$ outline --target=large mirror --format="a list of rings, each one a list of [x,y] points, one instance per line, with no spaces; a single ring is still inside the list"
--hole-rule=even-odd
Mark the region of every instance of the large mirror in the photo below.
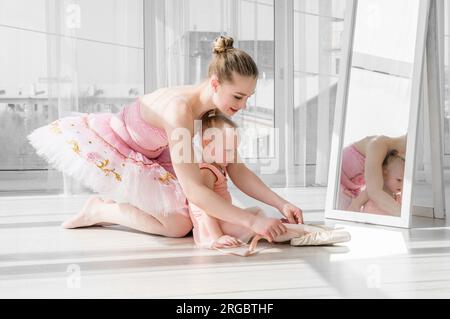
[[[409,138],[415,140],[416,124],[412,123],[417,116],[420,94],[417,94],[422,74],[423,50],[428,6],[424,5],[427,1],[417,0],[359,0],[353,2],[351,23],[347,30],[348,34],[348,60],[343,63],[347,73],[341,78],[340,95],[337,99],[335,125],[331,161],[337,162],[336,166],[331,165],[329,185],[334,183],[328,195],[327,206],[333,213],[327,217],[361,221],[375,221],[377,217],[389,219],[402,217],[402,206],[406,202],[410,203],[410,190],[407,171],[411,154]],[[383,224],[401,225],[394,221]]]

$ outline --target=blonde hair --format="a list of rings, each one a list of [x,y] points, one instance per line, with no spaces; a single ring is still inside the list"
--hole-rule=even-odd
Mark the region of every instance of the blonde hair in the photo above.
[[[233,82],[233,71],[242,76],[251,77],[258,79],[259,71],[252,57],[243,50],[233,47],[234,40],[232,37],[224,36],[219,36],[213,43],[213,58],[208,69],[208,76],[217,75],[219,82]]]
[[[235,122],[228,117],[217,109],[212,109],[204,114],[201,118],[202,124],[202,131],[204,131],[209,128],[222,128],[224,124],[228,124],[229,125],[233,128],[237,128],[238,126]]]
[[[387,167],[393,160],[398,159],[402,160],[404,163],[405,159],[404,158],[398,155],[398,151],[394,149],[388,152],[383,161],[382,166],[385,170]]]

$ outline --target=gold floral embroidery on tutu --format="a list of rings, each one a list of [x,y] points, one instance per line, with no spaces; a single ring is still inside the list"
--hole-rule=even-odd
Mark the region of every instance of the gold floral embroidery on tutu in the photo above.
[[[67,141],[67,143],[72,145],[72,149],[76,154],[80,155],[80,148],[78,144],[75,140],[71,140]]]
[[[51,132],[55,134],[62,134],[61,128],[60,127],[58,119],[57,121],[52,122],[49,126]]]
[[[106,159],[102,161],[101,162],[100,160],[98,164],[95,165],[99,168],[105,173],[105,176],[109,176],[109,175],[111,172],[114,176],[116,180],[120,182],[122,179],[121,180],[121,175],[116,172],[115,173],[115,169],[108,168],[109,162],[109,161],[110,160]]]
[[[171,179],[175,179],[175,177],[169,172],[167,172],[165,173],[158,178],[158,180],[162,183],[167,185],[169,184]]]
[[[83,123],[86,128],[90,129],[91,133],[95,135],[102,144],[107,146],[108,148],[112,150],[124,159],[132,161],[136,163],[138,163],[138,165],[142,165],[146,167],[152,167],[159,166],[159,164],[157,163],[153,163],[149,164],[142,162],[144,161],[134,159],[123,154],[116,148],[103,139],[97,132],[90,127],[87,116],[83,116]],[[168,147],[168,143],[166,146],[163,146],[157,149],[158,150]],[[92,144],[92,141],[89,141],[90,144]],[[121,166],[125,166],[124,164]]]

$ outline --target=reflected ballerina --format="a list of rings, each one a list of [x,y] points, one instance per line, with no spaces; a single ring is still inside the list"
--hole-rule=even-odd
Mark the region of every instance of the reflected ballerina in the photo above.
[[[343,210],[360,210],[356,206],[362,202],[361,206],[370,199],[375,206],[379,211],[391,215],[400,216],[401,206],[398,200],[385,191],[385,177],[383,174],[383,163],[388,155],[395,151],[395,156],[404,160],[406,149],[407,134],[397,137],[390,137],[382,135],[378,136],[368,136],[344,148],[342,152],[341,178],[340,181],[340,196],[338,205],[338,209]],[[396,173],[403,181],[403,171],[400,175]],[[361,196],[362,197],[353,202],[351,201]],[[363,201],[366,196],[367,200]]]

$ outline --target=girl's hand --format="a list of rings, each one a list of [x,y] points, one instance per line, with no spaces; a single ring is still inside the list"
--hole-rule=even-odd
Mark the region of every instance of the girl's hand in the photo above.
[[[270,242],[273,242],[275,238],[285,233],[286,233],[287,229],[280,219],[270,218],[263,216],[255,216],[255,217],[249,229],[253,230],[257,234],[266,239]]]
[[[280,211],[287,219],[289,224],[303,224],[303,213],[301,209],[290,203],[285,203],[280,210]]]
[[[228,235],[223,235],[217,239],[212,245],[212,248],[225,248],[238,247],[242,245],[244,243],[243,242],[236,238]]]

